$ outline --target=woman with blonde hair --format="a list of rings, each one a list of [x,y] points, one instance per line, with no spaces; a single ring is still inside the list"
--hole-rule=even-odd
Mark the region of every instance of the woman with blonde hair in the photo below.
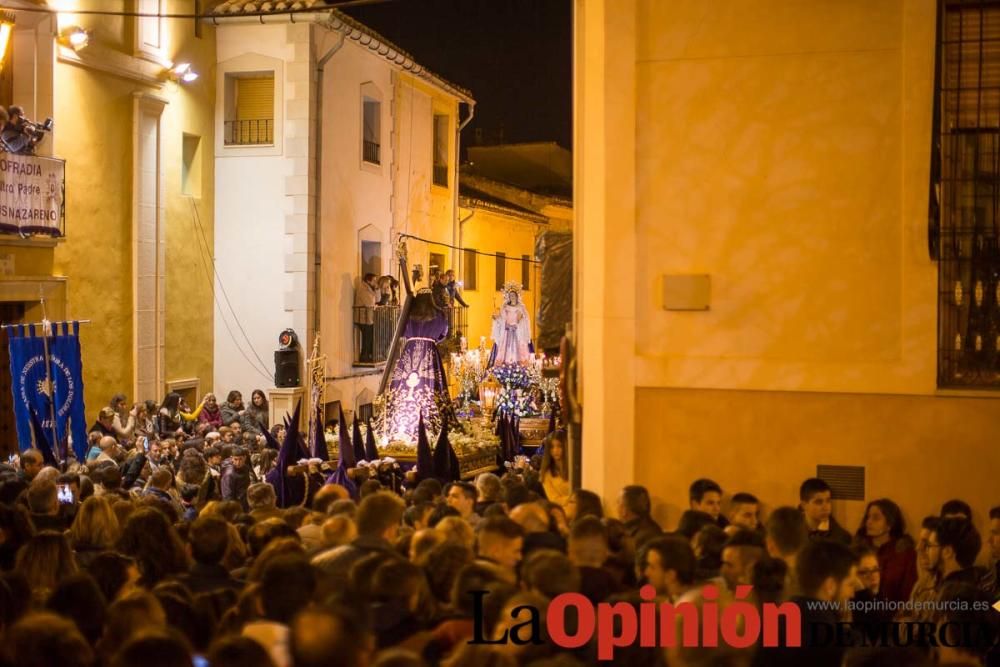
[[[69,540],[79,567],[86,569],[97,555],[112,549],[120,536],[120,526],[118,518],[107,496],[94,496],[84,501],[80,507],[68,534]]]
[[[16,561],[15,570],[24,576],[30,587],[33,604],[38,607],[42,606],[56,586],[67,577],[77,573],[78,569],[68,542],[63,533],[52,531],[41,531],[35,535],[20,549]]]

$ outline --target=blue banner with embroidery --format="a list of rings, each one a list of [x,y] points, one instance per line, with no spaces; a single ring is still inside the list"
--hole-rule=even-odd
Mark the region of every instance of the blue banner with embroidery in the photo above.
[[[54,380],[54,394],[56,413],[56,423],[59,442],[64,444],[60,447],[61,455],[65,458],[66,452],[63,447],[69,435],[73,445],[74,453],[78,461],[85,461],[87,442],[87,427],[83,397],[82,362],[79,335],[79,322],[65,322],[53,324],[53,335],[49,340],[49,349],[51,364],[51,375]]]
[[[14,410],[19,449],[23,451],[32,447],[33,434],[31,412],[35,413],[41,421],[41,427],[48,440],[52,440],[51,399],[53,392],[46,371],[45,347],[43,339],[36,335],[36,325],[7,327]],[[50,442],[38,443],[38,447],[51,446]]]
[[[58,452],[57,458],[63,459],[67,456],[66,443],[71,435],[74,452],[78,460],[84,461],[87,439],[83,389],[81,349],[79,339],[79,322],[67,323],[54,323],[47,342],[42,331],[34,325],[20,325],[7,327],[15,418],[19,449],[22,451],[32,446],[32,434],[40,429],[32,427],[32,412],[39,422],[46,442],[34,444],[40,448],[46,447]]]

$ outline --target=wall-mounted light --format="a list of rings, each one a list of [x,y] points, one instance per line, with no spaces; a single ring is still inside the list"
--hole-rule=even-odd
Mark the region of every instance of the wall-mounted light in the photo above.
[[[13,12],[7,11],[0,11],[0,68],[1,70],[6,57],[9,42],[12,34],[15,21],[15,16]]]
[[[63,45],[73,49],[75,51],[79,51],[88,46],[90,37],[90,32],[78,26],[67,26],[61,30],[58,38],[58,42]]]
[[[169,70],[169,77],[174,81],[178,81],[188,83],[195,81],[199,76],[195,71],[191,69],[191,64],[184,62],[176,65]]]

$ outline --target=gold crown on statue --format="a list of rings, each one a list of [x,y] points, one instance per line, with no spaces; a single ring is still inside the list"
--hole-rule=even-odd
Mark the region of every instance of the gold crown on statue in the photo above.
[[[512,292],[519,295],[522,289],[521,284],[515,281],[507,281],[504,285],[502,290],[506,295]]]
[[[431,294],[434,292],[429,288],[425,287],[417,290],[416,294],[418,295],[423,294]]]

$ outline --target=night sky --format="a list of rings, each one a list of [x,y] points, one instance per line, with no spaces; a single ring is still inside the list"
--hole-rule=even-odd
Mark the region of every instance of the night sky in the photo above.
[[[495,137],[502,127],[505,143],[554,141],[566,148],[572,148],[572,45],[571,0],[389,0],[378,4],[344,8],[345,12],[369,26],[412,55],[419,63],[448,80],[471,91],[476,101],[475,118],[462,132],[463,146],[473,145],[477,127],[485,137]]]

